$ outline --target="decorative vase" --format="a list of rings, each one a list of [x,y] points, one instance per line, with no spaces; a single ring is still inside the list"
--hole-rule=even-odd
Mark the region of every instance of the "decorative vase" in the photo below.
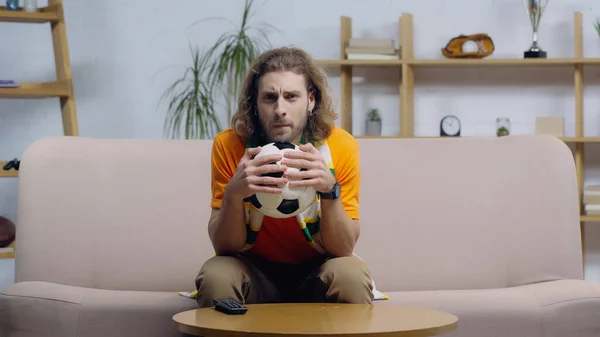
[[[382,125],[381,120],[367,120],[366,123],[366,135],[369,136],[379,136],[381,135]]]
[[[34,12],[38,11],[38,6],[37,1],[39,0],[24,0],[24,5],[23,7],[25,12]]]

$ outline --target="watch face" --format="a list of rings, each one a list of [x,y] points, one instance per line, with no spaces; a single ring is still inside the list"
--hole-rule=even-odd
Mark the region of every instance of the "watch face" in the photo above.
[[[441,128],[444,134],[449,135],[457,135],[460,131],[460,122],[457,117],[453,116],[447,116],[442,119],[441,124]]]
[[[341,194],[341,187],[339,183],[336,183],[334,189],[335,192],[334,195],[337,199]]]

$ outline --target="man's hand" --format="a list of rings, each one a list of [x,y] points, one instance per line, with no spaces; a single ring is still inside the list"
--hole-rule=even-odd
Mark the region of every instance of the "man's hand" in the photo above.
[[[240,161],[235,173],[227,185],[225,194],[228,198],[239,199],[241,200],[258,192],[269,193],[281,193],[282,189],[277,186],[287,183],[287,178],[283,176],[278,178],[269,175],[272,174],[283,173],[286,169],[286,165],[268,164],[279,161],[282,158],[280,154],[273,154],[254,159],[251,158],[260,152],[261,147],[249,148]]]
[[[227,184],[223,197],[221,209],[213,210],[209,224],[209,233],[216,255],[224,255],[237,254],[243,249],[247,236],[247,232],[245,224],[245,215],[242,200],[258,192],[275,193],[281,193],[281,189],[276,186],[287,182],[287,178],[269,176],[270,173],[280,177],[287,167],[280,165],[269,164],[282,159],[280,154],[266,156],[256,159],[252,159],[254,155],[259,154],[261,147],[248,149],[240,161],[236,171]]]
[[[284,177],[290,180],[289,184],[291,187],[300,186],[313,186],[318,192],[327,193],[331,191],[335,183],[335,178],[326,164],[321,154],[311,143],[300,145],[300,151],[285,151],[282,164],[288,167],[293,167],[299,169],[305,169],[305,171],[296,171],[288,170],[284,172]]]
[[[321,240],[324,247],[332,256],[349,256],[353,253],[354,247],[359,235],[359,227],[358,223],[349,217],[344,208],[341,198],[333,200],[323,199],[321,201],[322,216],[321,229]],[[306,169],[306,171],[287,170],[283,175],[289,179],[290,186],[314,186],[317,191],[324,193],[329,193],[332,189],[336,181],[334,177],[321,154],[311,143],[300,146],[300,151],[288,151],[284,153],[283,164],[290,168]]]

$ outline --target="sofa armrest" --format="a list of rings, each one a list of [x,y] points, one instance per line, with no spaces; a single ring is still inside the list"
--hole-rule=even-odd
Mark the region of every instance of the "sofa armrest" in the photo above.
[[[195,300],[180,296],[175,292],[127,291],[95,289],[71,286],[45,282],[21,282],[8,287],[0,296],[0,337],[13,336],[18,332],[20,337],[99,337],[103,336],[120,337],[142,336],[148,337],[180,336],[172,320],[172,316],[179,312],[198,308]]]
[[[81,312],[81,302],[83,295],[82,288],[61,286],[40,282],[25,282],[12,285],[0,293],[0,337],[11,336],[16,332],[20,332],[20,336],[77,337]]]

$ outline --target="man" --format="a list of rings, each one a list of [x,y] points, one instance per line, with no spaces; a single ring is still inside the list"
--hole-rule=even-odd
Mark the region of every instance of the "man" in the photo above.
[[[361,259],[352,254],[359,235],[359,198],[360,172],[358,143],[351,135],[333,124],[336,117],[327,88],[326,77],[313,65],[309,56],[299,48],[280,48],[264,52],[253,64],[241,91],[238,110],[232,119],[232,127],[215,136],[212,153],[212,211],[208,227],[210,237],[216,254],[203,265],[195,281],[198,292],[197,301],[200,307],[212,307],[214,298],[232,298],[241,303],[298,302],[330,302],[373,303],[373,287],[368,268]],[[315,186],[319,196],[312,221],[307,225],[308,217],[301,221],[296,217],[277,219],[261,215],[258,223],[252,221],[258,212],[247,199],[257,192],[280,193],[280,186],[288,181],[293,185]],[[279,154],[253,159],[263,145],[274,141],[299,143],[301,151],[288,152],[283,159]],[[286,171],[286,167],[296,167],[304,171]],[[310,227],[308,237],[303,229]],[[281,165],[271,164],[282,159]]]

